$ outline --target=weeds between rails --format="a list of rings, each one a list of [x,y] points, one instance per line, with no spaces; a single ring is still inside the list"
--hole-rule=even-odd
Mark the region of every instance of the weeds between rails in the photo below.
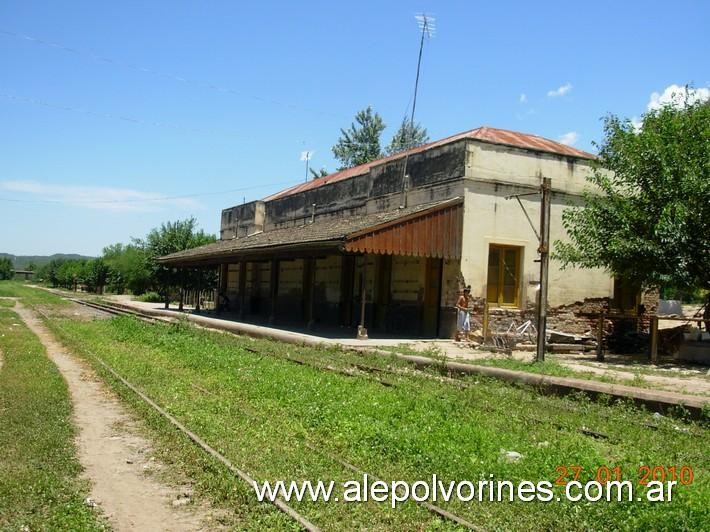
[[[363,364],[355,363],[349,364],[360,371],[354,371],[323,364],[311,363],[315,357],[310,357],[311,361],[304,360],[302,357],[284,356],[269,350],[265,351],[260,351],[243,345],[243,349],[257,355],[268,356],[321,371],[325,371],[349,377],[360,377],[369,379],[387,387],[397,387],[395,383],[383,380],[373,375],[375,373],[382,373],[399,377],[408,377],[417,376],[451,384],[463,389],[472,388],[471,384],[460,381],[450,377],[433,375],[415,369],[411,372],[386,368],[380,368]],[[137,311],[133,311],[122,307],[114,307],[108,304],[95,303],[77,299],[72,301],[112,314],[122,316],[134,316],[152,324],[164,321]],[[524,419],[541,424],[549,424],[559,429],[578,430],[584,434],[595,437],[609,439],[606,435],[584,428],[578,429],[537,419],[529,416]],[[484,409],[492,413],[500,413],[487,405]],[[332,358],[334,357],[329,357],[330,362],[343,362]],[[335,461],[340,461],[335,457],[324,455]],[[361,351],[353,350],[355,354],[361,355]],[[518,421],[524,421],[517,416],[513,416]],[[199,388],[204,392],[211,393],[203,388]]]
[[[331,356],[342,366],[354,362],[406,371],[405,362],[364,353],[360,357],[337,349],[312,348],[213,332],[187,325],[186,320],[171,326],[148,327],[137,319],[60,323],[71,335],[58,333],[81,353],[96,353],[215,443],[223,453],[266,478],[297,478],[321,472],[316,478],[350,478],[342,468],[304,447],[304,437],[331,453],[390,478],[420,478],[423,471],[435,471],[451,478],[474,478],[486,468],[502,478],[548,478],[555,464],[581,463],[587,471],[611,459],[630,470],[642,459],[655,463],[689,460],[702,469],[705,461],[687,434],[677,434],[666,449],[663,436],[646,437],[640,425],[647,420],[680,432],[705,433],[694,424],[672,427],[680,423],[670,417],[651,416],[625,402],[610,406],[575,395],[567,399],[541,396],[530,386],[510,386],[488,378],[461,378],[470,391],[428,381],[411,374],[406,378],[393,378],[397,388],[386,388],[367,378],[346,378],[303,365],[285,364],[271,355],[292,356],[328,366]],[[402,513],[371,509],[328,508],[306,502],[297,508],[337,528],[341,523],[410,523],[406,528],[430,521],[416,505],[404,504]],[[580,512],[564,505],[552,514],[536,506],[530,510],[485,505],[474,514],[455,503],[449,509],[475,522],[498,524],[493,527],[534,522],[546,529],[563,515],[578,516]],[[645,526],[673,514],[682,522],[697,522],[705,483],[688,492],[689,506],[649,506],[650,513],[615,506],[592,511],[584,527],[613,515],[611,522],[630,513]],[[182,437],[179,446],[196,457],[184,463],[198,483],[221,500],[234,483],[224,468],[209,465],[212,460]],[[170,461],[172,429],[102,370],[121,395],[137,407],[165,437],[161,445]],[[588,426],[611,435],[611,441],[598,440],[556,428],[561,423],[576,428]],[[243,513],[259,512],[251,495],[238,482]],[[516,466],[505,465],[501,449],[522,451],[526,459]],[[240,412],[239,404],[271,417],[269,421],[254,422]],[[225,488],[216,490],[210,476],[219,471]],[[295,443],[289,451],[269,446],[283,440]],[[192,382],[214,393],[214,397],[201,396]],[[193,460],[215,473],[202,475]],[[529,414],[545,421],[544,425],[524,417]],[[135,360],[137,350],[146,355]],[[244,436],[234,439],[236,429]]]
[[[311,363],[315,357],[311,357],[311,362],[290,355],[282,356],[270,350],[258,350],[244,346],[243,349],[254,354],[262,356],[268,356],[300,365],[307,366],[320,371],[326,371],[349,377],[360,377],[370,379],[388,387],[397,387],[395,383],[383,380],[371,374],[387,374],[400,377],[410,377],[415,375],[454,385],[460,388],[467,389],[473,386],[469,383],[463,382],[450,377],[431,375],[414,369],[414,373],[390,368],[381,368],[358,363],[348,364],[360,371],[354,371],[316,363]],[[542,425],[548,425],[557,429],[572,432],[579,432],[587,436],[598,439],[611,439],[607,435],[584,426],[576,427],[541,419],[528,415],[523,418],[512,413],[513,419],[517,422],[531,422]],[[475,526],[437,506],[424,503],[423,506],[434,513],[470,528]],[[306,446],[329,459],[342,465],[348,469],[361,474],[365,472],[339,458],[324,452],[306,441]],[[160,321],[140,313],[121,308],[118,315],[135,315],[151,323]],[[498,415],[499,410],[486,405],[482,409]],[[93,305],[89,305],[101,309],[113,309],[108,305]],[[195,385],[195,388],[204,393],[213,394],[210,391]],[[247,414],[253,418],[259,418],[256,414],[252,412]],[[337,362],[333,358],[329,356],[330,362]],[[579,412],[579,410],[570,408],[569,410]],[[360,354],[359,350],[353,352]],[[369,474],[370,478],[376,478]]]
[[[93,354],[93,358],[110,373],[113,377],[135,393],[138,398],[159,414],[205,452],[221,463],[248,485],[253,486],[254,480],[246,473],[235,466],[223,455],[214,449],[202,439],[144,394],[140,390],[119,374],[99,357]],[[280,499],[271,502],[274,506],[294,520],[306,530],[310,532],[317,532],[321,530]],[[46,320],[52,319],[39,309],[34,309]]]
[[[316,369],[355,378],[359,377],[373,380],[386,387],[396,387],[397,383],[377,378],[374,374],[384,374],[396,377],[419,377],[454,386],[463,389],[469,389],[476,386],[451,376],[454,374],[442,366],[434,366],[435,375],[407,365],[407,369],[377,367],[355,362],[345,362],[349,366],[355,368],[360,371],[355,371],[317,363],[326,358],[331,363],[343,363],[343,359],[337,359],[325,353],[320,353],[316,356],[304,357],[283,356],[270,350],[257,350],[242,345],[242,348],[254,354],[276,358],[300,365],[304,365]],[[106,303],[88,302],[84,300],[71,300],[116,315],[133,316],[149,323],[171,323],[163,319],[123,307],[115,307]],[[528,416],[524,418],[513,415],[514,419],[519,422],[530,421],[534,423],[553,426],[560,430],[575,431],[597,439],[610,439],[608,435],[585,426],[581,427],[572,427]],[[646,422],[640,426],[650,430],[665,432],[669,434],[673,434],[673,429]],[[583,414],[581,409],[572,405],[562,405],[563,409],[571,413]],[[362,351],[358,349],[345,349],[350,353],[360,357],[364,356]],[[492,413],[500,413],[500,410],[485,405],[484,409]],[[612,416],[602,413],[597,413],[604,421],[609,421]]]
[[[90,355],[117,380],[132,391],[142,401],[158,413],[197,445],[205,452],[220,462],[251,487],[255,482],[249,475],[235,466],[223,455],[214,449],[198,435],[192,431],[157,404],[95,354]],[[391,387],[395,385],[364,373],[360,374],[329,366],[317,366],[296,358],[280,356],[269,352],[270,356],[316,369],[323,370],[350,377],[366,376],[385,386]],[[480,531],[484,529],[475,525],[445,509],[425,501],[414,501],[419,505],[436,515],[471,530]],[[105,304],[97,304],[79,300],[73,301],[116,315],[132,315],[152,324],[163,321],[151,316],[121,308],[117,309]],[[349,470],[376,480],[382,479],[335,456],[320,449],[306,440],[305,445],[312,451],[317,453]],[[279,499],[272,503],[280,510],[300,524],[306,530],[313,531],[320,530],[305,517]],[[260,416],[251,409],[250,413],[243,410],[253,421],[263,421],[264,416]],[[192,384],[203,393],[215,394],[202,387]],[[262,354],[256,350],[245,347],[246,350],[256,354]],[[388,372],[379,368],[370,367],[367,369]],[[37,310],[46,319],[50,319],[44,312]],[[110,312],[115,310],[120,312]],[[280,446],[285,447],[285,443]]]

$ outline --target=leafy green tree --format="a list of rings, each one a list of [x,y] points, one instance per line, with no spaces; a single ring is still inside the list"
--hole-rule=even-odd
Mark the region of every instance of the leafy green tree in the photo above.
[[[4,258],[0,258],[0,280],[10,280],[13,276],[13,265],[11,260],[6,257],[2,257]]]
[[[325,169],[324,167],[319,170],[314,170],[313,168],[309,168],[309,170],[314,180],[315,179],[320,178],[329,175],[329,173],[326,168]]]
[[[202,230],[197,230],[197,221],[193,218],[186,220],[163,223],[160,228],[153,229],[141,243],[147,254],[147,262],[156,291],[163,296],[166,308],[169,306],[170,292],[172,288],[196,285],[202,280],[206,282],[200,286],[207,289],[208,285],[207,273],[202,276],[171,267],[163,265],[157,261],[158,258],[176,252],[215,242],[215,236],[207,234]]]
[[[47,280],[48,279],[53,287],[57,287],[60,286],[59,271],[60,267],[67,261],[63,259],[54,259],[49,263]]]
[[[570,209],[563,212],[563,223],[570,238],[570,242],[556,242],[556,257],[565,266],[573,265],[589,268],[604,268],[619,278],[643,287],[710,288],[710,102],[689,103],[684,106],[666,106],[645,114],[640,130],[629,121],[610,115],[604,121],[604,138],[600,148],[599,159],[589,181],[595,188],[585,195],[585,208]]]
[[[68,260],[66,261],[62,261],[57,268],[55,273],[56,279],[56,285],[64,288],[76,291],[80,286],[85,284],[88,276],[86,262],[79,260]]]
[[[331,150],[336,158],[342,163],[340,170],[363,164],[382,157],[380,141],[380,135],[386,126],[381,116],[369,106],[367,108],[358,112],[355,117],[355,121],[348,130],[341,129],[341,136]]]
[[[419,146],[429,141],[427,130],[418,123],[413,124],[405,115],[402,121],[399,128],[392,138],[389,144],[386,148],[387,155],[392,155],[400,152],[409,149]]]
[[[59,266],[65,261],[62,259],[52,259],[47,263],[39,267],[35,275],[35,279],[42,280],[48,283],[53,287],[59,287],[59,280],[57,274]]]
[[[102,258],[96,258],[85,262],[84,269],[84,282],[88,291],[89,291],[101,294],[106,284],[111,272],[110,268]]]
[[[146,292],[151,286],[151,273],[147,261],[147,253],[140,243],[134,243],[126,245],[119,243],[105,247],[103,251],[103,259],[109,266],[111,270],[107,282],[110,290],[121,295],[127,290],[136,295],[140,295]]]

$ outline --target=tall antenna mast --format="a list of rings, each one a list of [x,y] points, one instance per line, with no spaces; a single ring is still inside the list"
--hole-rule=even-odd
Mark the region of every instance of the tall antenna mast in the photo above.
[[[404,208],[407,206],[406,191],[408,176],[407,171],[408,165],[409,151],[412,140],[411,135],[414,131],[414,122],[420,74],[421,63],[425,37],[432,38],[435,33],[435,18],[424,13],[414,15],[421,32],[420,45],[419,49],[414,91],[410,121],[410,129],[408,133],[405,129],[405,137],[404,139],[406,152],[403,169],[400,208]]]
[[[410,126],[413,131],[414,123],[414,119],[417,99],[421,62],[425,36],[428,38],[433,38],[435,31],[435,21],[433,17],[424,13],[415,15],[415,18],[421,31],[421,35],[418,59],[412,108],[410,122]]]
[[[300,160],[305,161],[306,165],[305,174],[305,182],[307,182],[309,178],[309,166],[310,160],[314,152],[310,151],[303,151],[301,154]]]

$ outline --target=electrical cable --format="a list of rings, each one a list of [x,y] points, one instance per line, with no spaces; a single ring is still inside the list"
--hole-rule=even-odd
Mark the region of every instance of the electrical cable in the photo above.
[[[143,73],[197,87],[204,88],[217,92],[249,98],[263,103],[276,105],[294,110],[298,109],[325,116],[337,117],[338,116],[319,109],[315,109],[273,99],[245,93],[231,88],[221,86],[214,83],[201,81],[154,69],[111,58],[80,49],[66,46],[62,44],[1,28],[0,33],[20,39],[63,51],[72,54],[87,57],[93,60]]]
[[[112,204],[135,203],[181,199],[225,194],[250,190],[272,186],[283,185],[288,185],[292,186],[292,181],[284,181],[257,185],[245,187],[218,191],[169,196],[150,198],[137,198],[121,200],[41,200],[28,200],[0,197],[0,201],[19,203],[41,203],[66,205],[89,204]]]

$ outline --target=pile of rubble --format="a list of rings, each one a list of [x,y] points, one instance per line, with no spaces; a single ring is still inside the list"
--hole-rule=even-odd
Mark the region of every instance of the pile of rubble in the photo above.
[[[595,335],[590,331],[583,334],[572,334],[548,329],[546,338],[548,349],[553,352],[565,353],[595,351],[597,348],[597,343]]]

